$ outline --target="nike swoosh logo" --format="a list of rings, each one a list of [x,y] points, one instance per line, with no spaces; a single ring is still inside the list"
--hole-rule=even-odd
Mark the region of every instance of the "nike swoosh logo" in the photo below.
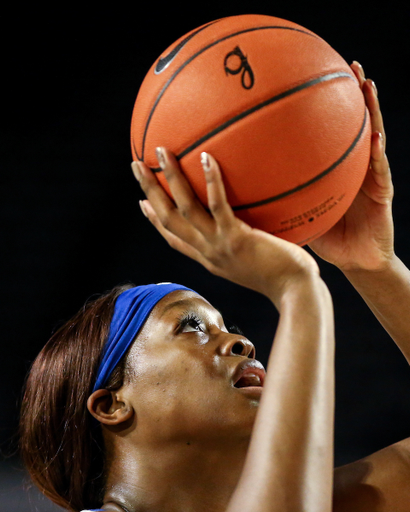
[[[202,27],[198,29],[189,35],[184,39],[164,57],[159,59],[155,68],[154,73],[159,74],[167,68],[171,63],[180,51],[188,42],[191,39],[197,34],[206,28],[210,25],[217,22],[213,21]]]

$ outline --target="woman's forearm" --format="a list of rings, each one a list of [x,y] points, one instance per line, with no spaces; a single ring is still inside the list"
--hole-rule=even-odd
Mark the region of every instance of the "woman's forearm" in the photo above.
[[[329,292],[319,275],[309,277],[308,283],[303,279],[284,293],[280,308],[280,319],[269,361],[263,393],[243,474],[228,508],[228,512],[246,511],[251,512],[294,512],[301,511],[330,512],[332,499],[334,400],[334,337],[332,301]]]
[[[403,353],[410,364],[410,271],[396,255],[391,259],[391,263],[382,270],[376,271],[366,271],[360,270],[344,272],[347,278],[359,293],[372,311]]]

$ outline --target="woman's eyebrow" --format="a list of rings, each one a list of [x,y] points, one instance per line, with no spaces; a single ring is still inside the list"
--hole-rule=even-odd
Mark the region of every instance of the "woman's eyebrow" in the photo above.
[[[205,305],[205,308],[208,304],[205,301],[205,304],[201,303],[193,302],[192,299],[181,299],[170,303],[165,306],[160,315],[160,319],[164,315],[171,310],[175,308],[182,309],[182,308],[186,310],[191,309],[197,311]],[[223,323],[223,316],[220,311],[209,304],[210,308],[215,311],[219,314]]]
[[[192,303],[192,299],[181,299],[170,303],[165,306],[164,307],[161,313],[160,318],[165,314],[174,308],[183,308],[181,307],[187,308],[191,307],[190,308],[194,307]]]

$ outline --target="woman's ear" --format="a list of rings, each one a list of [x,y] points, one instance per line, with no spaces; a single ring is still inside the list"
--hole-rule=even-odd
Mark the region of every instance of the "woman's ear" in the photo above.
[[[87,407],[92,416],[103,424],[107,425],[116,426],[128,421],[134,416],[134,409],[128,401],[123,399],[119,400],[117,396],[119,394],[115,391],[109,391],[105,389],[100,389],[91,394],[87,402]]]

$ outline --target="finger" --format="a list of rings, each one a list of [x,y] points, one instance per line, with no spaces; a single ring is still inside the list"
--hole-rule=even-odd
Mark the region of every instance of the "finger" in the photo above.
[[[139,182],[141,187],[149,201],[151,206],[155,212],[161,223],[164,228],[173,233],[179,238],[199,249],[203,243],[203,236],[185,219],[180,214],[178,209],[158,181],[156,177],[149,168],[142,162],[133,162],[131,165],[135,176]]]
[[[376,132],[372,134],[371,145],[371,161],[372,165],[375,169],[378,174],[385,174],[388,170],[388,166],[383,165],[387,162],[387,158],[385,154],[384,149],[383,137],[380,132]]]
[[[377,88],[374,82],[370,79],[366,79],[364,70],[360,63],[356,61],[354,61],[351,66],[359,82],[364,94],[366,103],[370,113],[372,122],[372,132],[380,132],[383,136],[384,143],[385,145],[386,137],[383,121],[379,105]]]
[[[204,169],[205,176],[207,187],[208,206],[212,216],[222,231],[232,226],[235,219],[233,211],[227,200],[226,193],[219,166],[215,159],[207,153],[203,152],[201,155],[201,162]]]
[[[351,68],[354,72],[359,82],[360,87],[361,89],[366,79],[365,78],[365,74],[363,68],[359,62],[355,61],[353,61],[352,65],[351,63]]]
[[[156,150],[158,161],[170,188],[171,192],[179,211],[180,215],[192,224],[198,230],[207,234],[213,230],[213,224],[212,220],[198,199],[186,178],[181,171],[180,167],[174,155],[165,148],[158,148]]]
[[[144,200],[139,202],[141,209],[143,213],[166,241],[170,246],[172,248],[203,265],[210,270],[210,264],[204,257],[202,253],[167,229],[163,226],[158,216],[148,200]]]
[[[381,133],[375,133],[372,135],[371,158],[370,165],[373,178],[380,188],[379,194],[381,199],[386,199],[391,200],[393,196],[393,188],[389,163],[385,152]]]
[[[386,146],[386,136],[384,127],[383,118],[381,113],[380,106],[378,98],[376,86],[372,80],[367,79],[363,86],[363,92],[365,99],[367,108],[368,108],[371,117],[371,121],[372,133],[378,132],[382,134],[383,138],[384,150]]]
[[[135,161],[130,164],[135,177],[139,183],[146,196],[150,195],[158,204],[163,204],[167,209],[171,209],[175,206],[170,198],[149,168],[141,161]]]

